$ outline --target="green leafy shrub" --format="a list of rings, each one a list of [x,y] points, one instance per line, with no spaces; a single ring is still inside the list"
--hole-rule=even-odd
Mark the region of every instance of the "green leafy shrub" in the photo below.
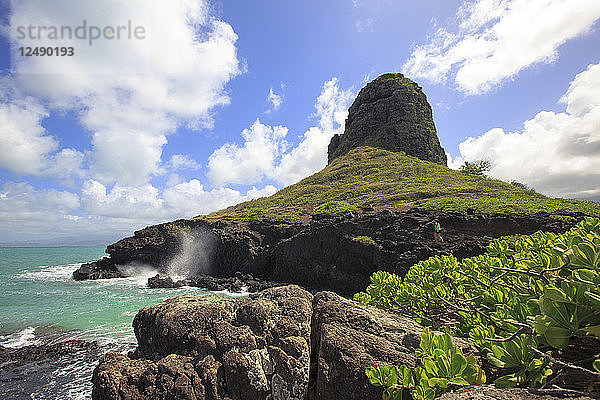
[[[357,206],[352,205],[345,201],[329,201],[329,202],[322,204],[318,206],[313,209],[313,214],[332,213],[338,213],[348,211],[353,211],[357,209]]]
[[[458,169],[463,173],[470,175],[478,176],[480,177],[484,177],[486,172],[492,168],[492,162],[488,160],[479,160],[473,162],[465,161],[463,165]]]
[[[409,390],[413,398],[417,400],[430,400],[450,390],[451,388],[485,383],[485,374],[478,364],[473,355],[464,356],[461,349],[453,343],[451,336],[447,334],[435,335],[426,327],[422,333],[420,345],[416,352],[422,365],[412,370],[405,365],[398,367],[393,366],[369,367],[365,372],[371,383],[385,388],[383,398],[393,400],[402,400],[403,391]]]
[[[600,361],[588,358],[600,345],[600,223],[598,219],[587,217],[571,230],[561,235],[539,232],[529,236],[516,236],[506,240],[494,240],[483,255],[459,261],[452,256],[433,257],[413,265],[403,279],[394,274],[381,271],[374,273],[366,290],[353,296],[355,300],[386,309],[396,309],[413,316],[418,322],[439,330],[447,330],[456,336],[469,338],[492,365],[498,367],[496,385],[502,387],[526,386],[543,387],[551,375],[556,376],[567,371],[587,375],[593,386],[600,384],[600,375],[593,371],[600,367]],[[587,359],[567,361],[569,352],[586,351],[582,346],[589,346]]]

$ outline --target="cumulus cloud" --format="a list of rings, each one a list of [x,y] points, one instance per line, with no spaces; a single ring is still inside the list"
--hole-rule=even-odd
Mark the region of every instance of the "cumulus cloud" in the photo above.
[[[202,166],[189,156],[182,154],[174,154],[166,164],[168,170],[172,171],[187,170],[198,170],[202,168]]]
[[[189,181],[170,186],[164,189],[162,193],[155,187],[149,184],[138,186],[124,186],[116,185],[110,189],[99,182],[92,180],[85,181],[81,193],[81,207],[88,214],[114,218],[126,218],[134,220],[159,222],[184,217],[191,217],[199,214],[203,214],[245,201],[273,194],[277,189],[270,184],[259,190],[253,187],[244,194],[236,190],[228,188],[217,188],[210,190],[205,189],[199,180],[193,179]]]
[[[242,132],[243,145],[229,143],[216,150],[209,158],[207,175],[213,183],[220,185],[231,183],[241,183],[252,184],[260,182],[265,178],[274,180],[284,185],[292,184],[323,168],[327,162],[327,147],[333,135],[343,131],[348,108],[354,96],[354,91],[340,89],[337,77],[325,82],[315,105],[316,111],[312,116],[318,120],[318,126],[311,127],[304,133],[300,142],[296,147],[289,149],[285,138],[288,132],[287,127],[265,125],[256,120],[252,126]]]
[[[325,83],[315,105],[316,111],[315,116],[318,120],[318,126],[309,128],[304,134],[301,142],[282,157],[273,174],[273,178],[285,185],[294,183],[318,171],[327,165],[327,148],[331,139],[334,135],[343,133],[347,111],[355,95],[354,91],[350,89],[346,90],[340,88],[338,78],[333,78]]]
[[[12,102],[4,102],[0,104],[0,154],[0,167],[22,175],[50,176],[65,181],[69,181],[74,177],[81,177],[85,175],[83,168],[83,153],[68,148],[58,151],[59,143],[55,137],[50,135],[42,125],[42,120],[48,116],[46,109],[32,97],[28,97]],[[10,98],[13,94],[2,91],[2,97]]]
[[[58,148],[58,142],[53,136],[48,136],[40,121],[48,115],[46,110],[32,98],[28,98],[16,104],[0,104],[0,141],[0,166],[15,172],[23,174],[40,174],[48,165],[47,155]]]
[[[264,177],[272,175],[275,161],[286,146],[285,138],[288,132],[288,128],[281,126],[274,127],[262,124],[258,118],[250,128],[242,130],[241,135],[245,143],[241,146],[234,144],[226,144],[213,152],[209,158],[207,175],[216,185],[223,185],[231,183],[238,184],[251,184],[260,182]]]
[[[590,66],[575,77],[561,101],[566,104],[565,112],[542,111],[524,123],[522,131],[508,132],[500,128],[494,128],[478,137],[470,137],[459,145],[460,155],[455,164],[480,159],[490,159],[495,164],[490,174],[501,179],[520,181],[547,195],[600,200],[600,63]]]
[[[280,107],[283,102],[283,95],[277,94],[274,91],[271,87],[267,96],[267,101],[270,105],[270,107],[265,113],[269,114],[270,113],[276,112]]]
[[[74,219],[67,220],[66,216],[75,216],[79,209],[79,196],[67,191],[60,191],[52,189],[44,190],[37,190],[32,186],[26,183],[6,182],[0,188],[0,221],[2,221],[2,228],[0,232],[0,241],[7,242],[12,240],[29,238],[37,236],[42,238],[52,232],[56,235],[60,230],[59,225],[65,222],[69,225]]]
[[[491,90],[507,79],[515,77],[523,69],[541,63],[550,63],[558,58],[558,47],[569,40],[589,32],[594,24],[600,17],[600,2],[593,0],[477,0],[466,2],[457,13],[457,28],[455,32],[443,27],[438,29],[427,44],[417,46],[403,67],[404,74],[416,79],[425,79],[434,83],[440,83],[450,78],[455,82],[459,90],[469,95],[483,94]]]
[[[11,81],[20,93],[42,100],[48,109],[38,119],[55,110],[72,110],[79,114],[82,127],[92,132],[92,147],[88,155],[91,175],[97,180],[106,184],[142,185],[161,172],[161,155],[168,135],[181,125],[199,128],[211,126],[211,116],[214,108],[228,104],[229,98],[225,90],[226,83],[241,72],[235,45],[237,37],[231,26],[211,15],[207,1],[185,0],[80,1],[60,0],[50,3],[39,0],[19,0],[12,3],[11,27],[34,25],[78,27],[85,19],[88,25],[105,26],[126,25],[128,21],[145,29],[144,40],[98,40],[92,47],[75,39],[62,41],[61,45],[74,47],[77,53],[72,57],[24,57],[17,62]],[[37,40],[21,39],[13,32],[12,38],[16,46],[55,44]],[[51,139],[37,132],[39,152],[53,144]],[[34,124],[36,114],[23,123]]]
[[[245,192],[242,192],[228,188],[207,189],[196,179],[167,187],[161,190],[149,184],[137,186],[128,186],[114,185],[111,189],[97,181],[89,179],[83,184],[80,195],[65,190],[45,189],[35,189],[31,184],[8,182],[0,186],[0,220],[2,224],[0,231],[0,242],[10,242],[28,240],[40,240],[44,241],[66,237],[70,240],[94,238],[113,241],[147,225],[210,212],[249,200],[274,194],[277,190],[272,184],[261,188],[253,187]]]

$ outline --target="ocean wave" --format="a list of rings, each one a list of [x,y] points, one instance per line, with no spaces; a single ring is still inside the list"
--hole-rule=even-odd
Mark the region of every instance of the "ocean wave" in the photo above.
[[[73,272],[82,264],[78,263],[76,264],[69,264],[50,266],[41,266],[42,269],[38,271],[33,271],[27,270],[17,275],[17,277],[30,280],[39,280],[60,281],[64,281],[71,280]]]
[[[24,347],[30,345],[36,344],[35,335],[35,327],[28,327],[20,331],[4,336],[0,336],[0,345],[4,347],[11,348],[19,348]]]

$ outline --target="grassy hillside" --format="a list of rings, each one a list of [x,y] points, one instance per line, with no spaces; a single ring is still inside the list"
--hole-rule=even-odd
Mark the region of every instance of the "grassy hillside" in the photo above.
[[[600,203],[596,202],[549,198],[533,191],[523,189],[498,180],[476,177],[436,164],[402,154],[369,147],[360,147],[338,158],[321,171],[268,197],[239,204],[203,217],[208,219],[221,218],[247,219],[264,216],[276,221],[289,222],[301,220],[315,213],[348,210],[370,205],[377,209],[404,209],[415,208],[464,211],[468,208],[488,212],[524,212],[531,213],[542,211],[557,213],[564,211],[580,211],[589,215],[600,216]]]

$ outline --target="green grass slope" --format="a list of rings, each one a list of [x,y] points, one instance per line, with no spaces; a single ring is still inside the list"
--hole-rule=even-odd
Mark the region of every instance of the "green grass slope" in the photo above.
[[[550,198],[530,190],[526,190],[498,180],[473,176],[436,164],[399,153],[368,147],[359,147],[336,159],[321,171],[270,196],[239,204],[198,218],[216,219],[220,218],[247,219],[265,217],[284,223],[301,220],[315,213],[350,210],[363,206],[372,206],[377,209],[407,209],[416,207],[430,210],[463,211],[469,208],[484,212],[520,212],[531,213],[542,211],[559,214],[565,211],[579,211],[589,215],[600,216],[600,203],[568,199]]]

